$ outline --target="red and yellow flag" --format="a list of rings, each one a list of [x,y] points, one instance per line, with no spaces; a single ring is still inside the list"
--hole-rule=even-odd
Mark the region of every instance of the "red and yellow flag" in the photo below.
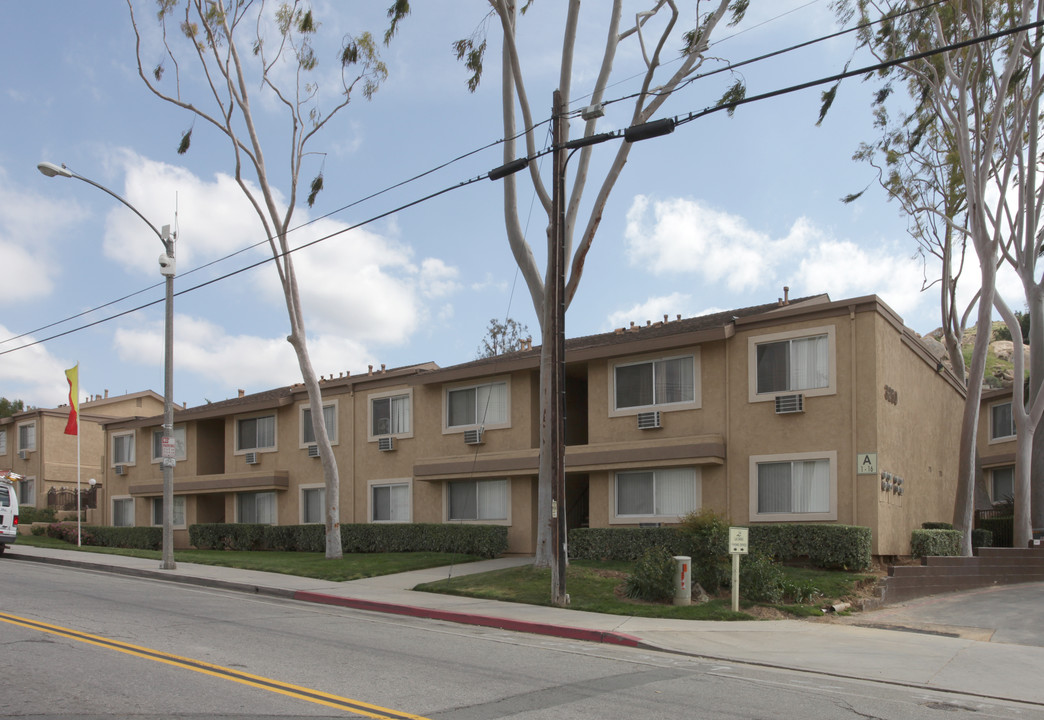
[[[68,421],[64,433],[68,435],[78,435],[78,422],[79,406],[78,399],[79,395],[78,382],[78,364],[72,368],[65,371],[69,386],[70,411]]]

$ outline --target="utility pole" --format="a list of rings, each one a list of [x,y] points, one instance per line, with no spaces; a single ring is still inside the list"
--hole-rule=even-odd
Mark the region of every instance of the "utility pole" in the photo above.
[[[564,328],[565,302],[565,173],[568,156],[564,145],[567,120],[562,106],[561,93],[557,89],[553,95],[552,130],[553,162],[552,224],[549,253],[549,271],[548,301],[551,309],[551,351],[550,406],[552,470],[551,487],[552,506],[551,521],[552,555],[552,604],[560,606],[567,605],[569,600],[566,588],[567,544],[566,503],[564,461],[564,396],[565,336]]]

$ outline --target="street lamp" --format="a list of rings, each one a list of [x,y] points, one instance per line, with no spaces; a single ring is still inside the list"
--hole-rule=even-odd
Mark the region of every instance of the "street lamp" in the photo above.
[[[176,272],[174,246],[174,238],[171,234],[169,224],[159,230],[124,198],[105,187],[68,169],[64,164],[60,166],[49,162],[41,162],[36,166],[44,176],[74,178],[87,183],[107,193],[135,213],[157,235],[165,250],[159,257],[160,273],[165,277],[165,329],[164,388],[163,455],[161,460],[163,479],[163,517],[161,569],[172,570],[176,567],[173,555],[173,472],[176,461],[173,452],[168,451],[174,447],[173,427],[173,281]]]

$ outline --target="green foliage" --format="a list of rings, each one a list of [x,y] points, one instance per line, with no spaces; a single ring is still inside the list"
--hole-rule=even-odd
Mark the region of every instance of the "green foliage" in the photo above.
[[[1015,311],[1014,314],[1019,323],[1023,338],[1023,344],[1028,345],[1030,341],[1029,337],[1030,329],[1030,316],[1029,312],[1023,312]],[[993,339],[998,340],[1013,341],[1011,330],[1003,323],[994,324]]]
[[[628,597],[653,602],[666,602],[672,599],[674,594],[674,576],[676,563],[671,552],[666,547],[649,547],[635,565],[632,572],[625,581],[625,592]]]
[[[309,194],[307,199],[307,203],[309,207],[313,206],[318,194],[323,189],[323,174],[320,172],[312,181]]]
[[[835,524],[782,523],[751,526],[749,536],[750,546],[781,561],[804,559],[818,567],[859,571],[869,570],[872,565],[872,534],[870,528]]]
[[[762,602],[777,604],[783,601],[785,594],[785,576],[781,566],[768,555],[762,552],[755,551],[740,559],[740,591],[743,597],[753,602]]]
[[[962,554],[962,533],[956,530],[936,529],[921,529],[912,531],[911,544],[911,552],[914,557],[943,556],[958,556]]]
[[[507,550],[507,528],[503,526],[404,523],[400,524],[341,524],[342,551],[346,553],[423,552],[438,552],[457,553],[492,558],[502,554]],[[325,526],[318,524],[283,526],[234,523],[193,524],[189,528],[189,543],[201,549],[242,550],[252,551],[271,550],[306,552],[325,552]]]
[[[862,571],[872,568],[872,536],[870,528],[835,524],[794,523],[751,525],[749,538],[751,546],[780,561],[800,559],[816,567]],[[571,531],[569,537],[569,552],[571,558],[636,561],[648,547],[658,545],[670,549],[673,554],[692,556],[694,578],[709,591],[715,586],[710,580],[706,586],[700,576],[708,570],[697,565],[697,558],[707,556],[714,557],[717,551],[727,552],[727,544],[727,536],[716,535],[726,522],[718,517],[719,522],[709,521],[706,542],[712,544],[701,546],[681,529],[690,526],[685,523],[676,527],[648,528],[582,528]]]
[[[528,327],[509,317],[502,323],[495,318],[490,319],[486,334],[477,352],[477,359],[487,358],[521,350],[525,347],[525,340],[530,338]]]
[[[745,99],[746,89],[742,80],[736,80],[732,86],[727,90],[718,101],[716,107],[727,107],[727,113],[731,118],[734,114],[736,105]]]
[[[411,10],[408,0],[396,0],[387,11],[387,15],[390,21],[389,26],[385,33],[384,40],[384,44],[387,45],[397,32],[399,22],[409,15]]]
[[[728,551],[728,524],[726,520],[708,509],[703,509],[685,515],[677,529],[687,539],[685,555],[691,556],[693,580],[709,593],[714,593],[729,582],[731,563]]]
[[[931,521],[929,522],[923,522],[921,528],[927,530],[954,530],[952,523],[939,521]]]
[[[30,531],[32,535],[37,536],[41,536],[45,535],[47,531],[46,527],[39,525],[35,525],[37,526],[32,527]]]
[[[972,548],[989,547],[993,547],[993,534],[990,530],[983,528],[976,528],[972,530]]]
[[[19,509],[19,520],[20,524],[44,523],[53,523],[56,519],[56,511],[53,507],[39,508],[22,505]]]
[[[181,140],[177,149],[177,153],[181,155],[185,154],[190,147],[192,131],[191,127],[189,130],[183,133]]]
[[[464,60],[465,68],[472,73],[467,82],[468,90],[473,93],[477,90],[482,76],[484,54],[487,46],[484,38],[476,44],[477,37],[458,40],[452,44],[458,61]]]
[[[10,400],[5,397],[0,397],[0,417],[10,417],[17,413],[24,411],[24,402],[21,400]]]
[[[80,526],[79,539],[81,545],[120,548],[130,548],[144,550],[159,550],[162,542],[162,528],[155,527]],[[59,539],[72,544],[77,544],[77,525],[73,523],[52,523],[46,527],[45,534],[49,537]],[[32,534],[44,534],[37,533],[35,527]]]

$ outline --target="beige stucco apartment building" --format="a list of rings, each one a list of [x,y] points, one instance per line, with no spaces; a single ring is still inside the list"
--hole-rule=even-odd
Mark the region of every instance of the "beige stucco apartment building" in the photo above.
[[[65,435],[69,412],[68,406],[50,409],[32,408],[0,420],[0,468],[9,469],[25,478],[16,484],[21,507],[48,507],[48,493],[54,491],[75,491],[79,466],[80,484],[85,487],[92,478],[103,484],[104,474],[101,463],[106,440],[102,424],[115,418],[149,417],[163,411],[163,398],[150,390],[110,397],[107,390],[105,394],[81,399],[79,406],[79,452],[77,448],[77,435]]]
[[[567,520],[570,527],[623,527],[673,523],[690,510],[710,508],[739,525],[781,522],[833,522],[871,527],[875,555],[909,554],[911,529],[952,516],[962,390],[955,378],[929,354],[898,316],[874,295],[832,302],[826,295],[685,319],[673,319],[567,341],[566,365]],[[323,379],[324,410],[340,472],[341,522],[482,522],[508,525],[510,553],[531,553],[535,547],[539,416],[538,348],[443,368],[426,364]],[[312,442],[306,392],[296,385],[179,411],[174,415],[179,457],[174,474],[176,545],[187,545],[189,524],[210,522],[321,523],[323,476]],[[161,517],[160,417],[107,423],[104,468],[108,497],[105,522],[120,525],[158,525]]]

